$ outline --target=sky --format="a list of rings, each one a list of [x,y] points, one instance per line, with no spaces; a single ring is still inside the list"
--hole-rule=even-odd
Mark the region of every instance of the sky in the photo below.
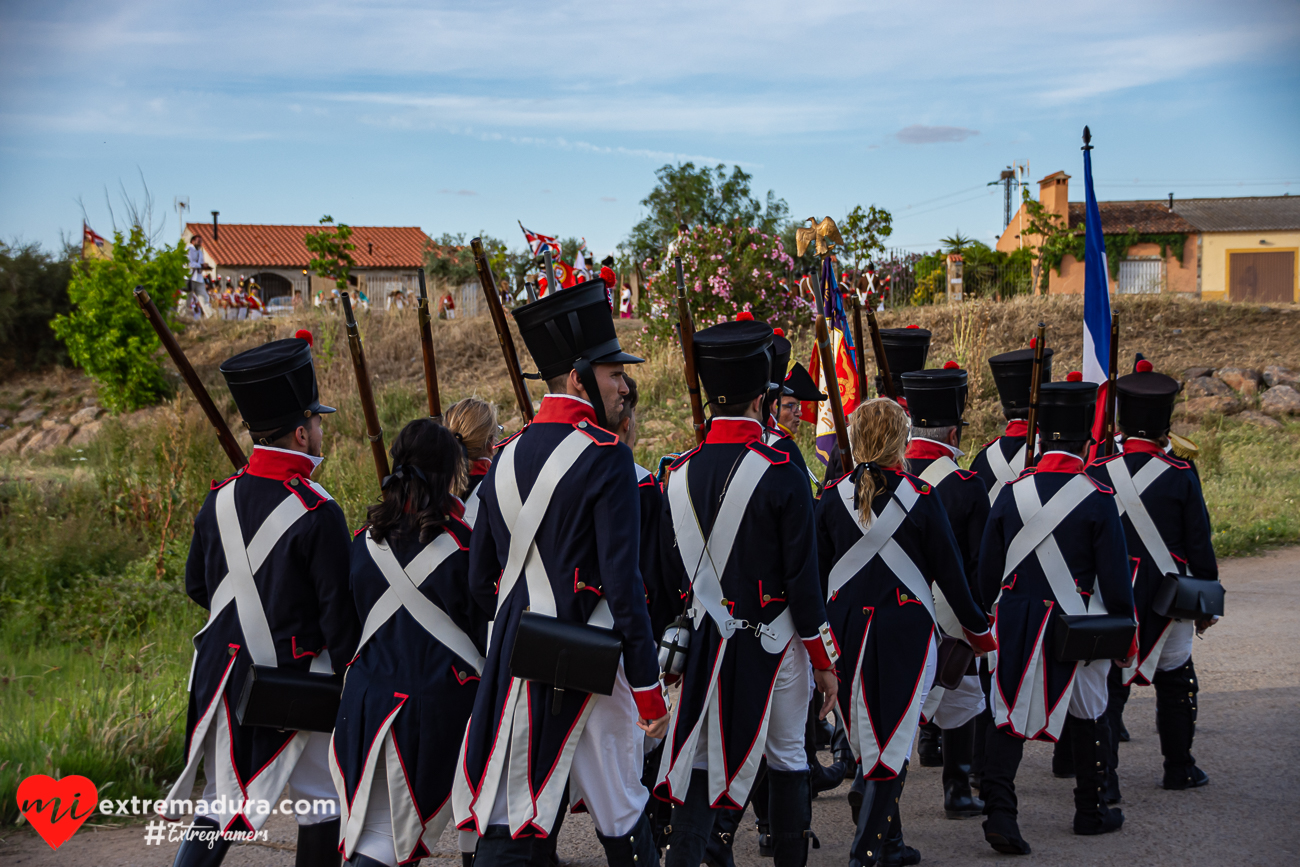
[[[325,214],[354,225],[418,225],[431,235],[486,232],[523,248],[517,222],[545,234],[584,237],[597,257],[613,250],[640,217],[657,167],[683,161],[744,167],[760,200],[769,189],[788,202],[793,217],[841,217],[855,205],[884,207],[895,216],[891,247],[924,252],[955,231],[992,243],[1002,228],[1001,189],[987,184],[1015,161],[1028,161],[1031,182],[1060,169],[1075,176],[1070,198],[1082,200],[1081,131],[1091,126],[1095,177],[1101,199],[1300,194],[1300,3],[1248,0],[1232,2],[816,2],[492,2],[235,2],[200,4],[4,0],[0,7],[0,238],[56,246],[62,236],[78,240],[83,215],[100,235],[124,224],[123,194],[140,201],[147,184],[163,240],[179,236],[175,197],[188,197],[190,220],[230,223],[313,223]]]

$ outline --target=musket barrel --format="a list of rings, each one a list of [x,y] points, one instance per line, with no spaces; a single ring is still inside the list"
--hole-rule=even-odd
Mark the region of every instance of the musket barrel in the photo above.
[[[1042,372],[1045,343],[1045,322],[1039,322],[1037,329],[1037,335],[1034,344],[1034,358],[1031,373],[1030,403],[1028,411],[1027,422],[1025,468],[1033,467],[1036,463],[1036,429],[1042,379]]]
[[[865,350],[862,324],[860,296],[855,290],[852,295],[854,342],[855,340],[855,359],[857,370],[858,400],[863,401],[867,400],[868,389],[865,365]]]
[[[679,332],[684,358],[684,374],[686,381],[695,435],[698,443],[703,443],[705,435],[705,420],[698,376],[696,370],[693,349],[694,328],[686,293],[683,268],[680,255],[674,257],[677,282],[677,298],[679,317]]]
[[[524,381],[515,345],[506,320],[499,293],[489,266],[481,239],[476,237],[470,241],[479,278],[503,355],[516,400],[525,423],[531,422],[534,416],[532,401]]]
[[[844,415],[826,318],[824,314],[819,313],[816,321],[815,332],[823,374],[840,452],[842,471],[847,474],[852,471],[854,465],[849,442],[846,420]]]
[[[879,327],[874,310],[868,308],[867,314],[873,349],[879,373],[881,377],[886,396],[890,399],[897,401],[898,397],[889,367],[888,358],[884,351]]]
[[[427,294],[425,269],[422,267],[418,269],[419,292],[418,312],[427,400],[431,417],[438,417],[442,415],[434,349],[431,330],[431,319]]]
[[[222,415],[218,410],[147,291],[142,285],[134,288],[134,298],[150,322],[168,354],[173,361],[216,432],[219,442],[236,470],[243,468],[247,463],[247,459]]]
[[[358,326],[354,316],[348,292],[343,292],[342,297],[348,340],[369,440],[380,485],[389,474],[388,456],[383,441],[383,433],[378,417]]]

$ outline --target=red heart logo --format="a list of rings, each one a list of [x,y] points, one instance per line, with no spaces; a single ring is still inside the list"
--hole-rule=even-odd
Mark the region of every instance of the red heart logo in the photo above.
[[[20,783],[17,793],[17,802],[21,812],[33,827],[52,848],[56,849],[69,839],[94,812],[97,804],[97,786],[85,776],[73,775],[57,780],[46,775],[37,774],[28,777]]]

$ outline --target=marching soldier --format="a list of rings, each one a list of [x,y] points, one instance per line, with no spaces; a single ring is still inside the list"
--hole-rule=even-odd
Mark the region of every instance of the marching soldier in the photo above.
[[[1168,575],[1188,574],[1197,579],[1218,580],[1217,564],[1211,541],[1211,530],[1200,484],[1191,465],[1166,453],[1172,411],[1181,386],[1176,379],[1153,371],[1150,361],[1138,361],[1137,372],[1117,379],[1117,423],[1123,442],[1122,454],[1103,459],[1089,468],[1092,475],[1115,490],[1122,516],[1129,553],[1137,563],[1133,584],[1139,624],[1138,653],[1133,666],[1122,671],[1121,682],[1155,686],[1157,705],[1156,721],[1164,760],[1163,788],[1177,790],[1204,786],[1209,780],[1190,754],[1196,720],[1198,683],[1192,659],[1193,633],[1210,627],[1218,618],[1197,621],[1172,619],[1153,611],[1154,598]],[[1117,751],[1117,731],[1110,732],[1112,759]]]
[[[979,547],[989,512],[988,494],[974,472],[959,469],[955,459],[963,454],[960,447],[967,390],[967,373],[950,360],[942,369],[915,371],[900,376],[911,416],[911,437],[906,454],[908,471],[933,486],[948,516],[960,553],[968,588],[977,605],[983,609],[976,583]],[[951,691],[935,684],[922,709],[922,718],[941,729],[941,759],[945,814],[949,819],[967,818],[982,814],[983,802],[972,796],[970,784],[976,733],[976,717],[986,709],[984,692],[973,662],[960,687]]]
[[[456,493],[465,503],[465,520],[472,528],[475,524],[480,504],[478,488],[492,464],[492,458],[500,429],[496,406],[478,398],[470,397],[457,402],[446,410],[443,417],[443,423],[453,434],[465,453],[469,467],[464,486]]]
[[[1097,387],[1071,372],[1067,382],[1043,384],[1036,432],[1045,450],[1037,464],[1001,489],[992,507],[978,557],[981,598],[994,601],[998,649],[992,690],[994,727],[989,730],[981,794],[985,802],[985,837],[995,850],[1007,854],[1028,854],[1031,848],[1019,833],[1014,780],[1026,739],[1056,741],[1068,716],[1072,752],[1076,773],[1074,833],[1088,835],[1119,830],[1124,816],[1101,801],[1106,745],[1105,720],[1109,660],[1059,661],[1053,649],[1066,625],[1058,616],[1108,613],[1131,618],[1133,603],[1127,548],[1112,490],[1083,473],[1094,415]]]
[[[1007,425],[1002,435],[985,444],[969,466],[988,490],[990,507],[1005,485],[1018,477],[1025,467],[1025,451],[1032,367],[1035,351],[1031,348],[1009,352],[989,357],[988,362]],[[1051,358],[1054,350],[1044,347],[1042,363],[1041,382],[1045,384],[1051,382]]]
[[[428,856],[451,816],[449,797],[456,768],[456,749],[470,716],[482,667],[488,616],[468,592],[470,528],[463,520],[464,507],[453,492],[466,474],[466,459],[452,432],[426,417],[409,423],[392,443],[393,473],[384,481],[382,501],[367,508],[367,523],[352,542],[351,587],[358,610],[365,618],[356,657],[349,666],[332,743],[330,768],[343,806],[342,850],[349,867],[392,867]],[[461,832],[462,863],[472,864],[477,835]]]
[[[898,803],[906,777],[907,763],[925,699],[934,679],[940,630],[984,653],[996,649],[987,620],[973,600],[963,570],[960,550],[934,485],[903,471],[910,421],[900,405],[887,399],[870,399],[851,415],[850,442],[858,464],[853,472],[829,484],[817,510],[817,551],[833,632],[843,643],[842,669],[852,686],[840,693],[840,705],[862,780],[850,800],[858,829],[850,851],[850,865],[916,864],[920,854],[904,845]]]
[[[690,594],[693,625],[682,686],[659,771],[655,794],[674,803],[666,860],[673,867],[699,867],[714,824],[714,809],[743,810],[762,758],[767,757],[771,826],[776,867],[801,867],[806,862],[811,820],[808,761],[804,750],[807,707],[813,681],[825,697],[821,717],[831,709],[837,688],[833,663],[837,653],[826,619],[814,558],[813,505],[808,484],[788,453],[763,444],[762,409],[771,381],[773,331],[761,321],[738,321],[714,325],[695,334],[696,368],[712,409],[704,443],[671,464],[665,487],[663,566],[665,585]]]
[[[480,604],[495,613],[488,656],[471,720],[465,735],[453,797],[458,828],[479,832],[478,855],[488,867],[526,864],[532,853],[532,837],[551,835],[567,784],[572,802],[586,805],[611,865],[653,867],[659,860],[643,809],[647,800],[640,751],[626,749],[643,731],[661,737],[668,721],[638,559],[639,510],[637,479],[631,451],[609,430],[627,395],[622,366],[643,360],[621,351],[601,281],[590,281],[514,310],[522,337],[549,388],[533,423],[504,443],[479,489],[482,502],[471,546],[469,584]],[[572,625],[566,635],[587,635],[578,624],[610,627],[622,634],[622,655],[611,695],[595,695],[514,676],[513,669],[525,661],[511,658],[526,610]]]
[[[336,411],[319,400],[309,340],[294,337],[265,344],[227,359],[220,368],[255,444],[248,466],[214,487],[199,512],[186,569],[186,592],[209,612],[207,624],[196,636],[185,744],[185,766],[168,797],[169,808],[190,797],[201,759],[206,782],[202,801],[213,809],[195,816],[196,829],[255,832],[268,818],[261,805],[273,803],[287,784],[291,796],[335,804],[331,814],[298,815],[297,865],[339,864],[337,795],[328,767],[329,734],[246,726],[236,723],[236,705],[252,664],[306,672],[341,673],[354,654],[361,629],[349,590],[348,530],[342,510],[311,476],[321,461],[322,414]],[[186,839],[176,855],[175,867],[207,867],[221,863],[230,842]],[[223,802],[234,810],[215,809]],[[180,820],[180,812],[165,817]]]

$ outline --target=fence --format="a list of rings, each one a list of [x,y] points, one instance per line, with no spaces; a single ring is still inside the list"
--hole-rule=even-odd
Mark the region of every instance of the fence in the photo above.
[[[944,257],[892,249],[875,262],[878,279],[888,276],[887,289],[883,299],[886,306],[895,307],[938,302],[946,298],[947,264]],[[968,298],[993,297],[1005,298],[1032,292],[1033,274],[1029,264],[985,262],[975,259],[963,263],[963,297]]]

